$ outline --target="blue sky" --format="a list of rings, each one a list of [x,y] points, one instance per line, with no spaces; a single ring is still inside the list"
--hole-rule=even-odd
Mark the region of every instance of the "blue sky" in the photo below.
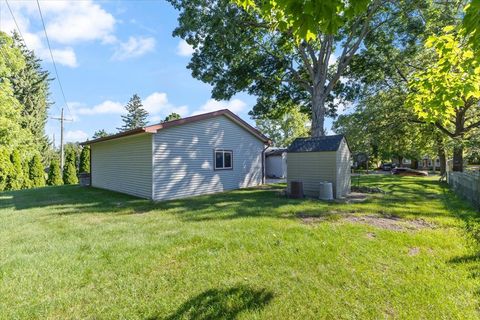
[[[172,31],[176,27],[178,14],[166,1],[59,1],[49,1],[41,0],[40,3],[58,70],[70,111],[65,111],[67,117],[73,118],[74,122],[67,122],[65,128],[67,141],[82,141],[91,137],[96,130],[103,129],[113,133],[122,124],[121,117],[123,106],[134,93],[139,94],[150,114],[150,123],[156,123],[172,112],[187,116],[224,108],[228,108],[253,125],[248,115],[256,99],[245,94],[236,95],[230,102],[211,100],[210,86],[193,78],[186,67],[192,51],[181,39],[172,37]],[[43,66],[55,76],[35,1],[8,0],[29,49],[34,50],[43,61]],[[64,103],[57,80],[51,83],[51,99],[54,104],[50,110],[50,116],[58,116]],[[0,31],[11,32],[16,26],[4,1],[0,1]],[[50,138],[55,134],[58,146],[60,133],[58,121],[49,119],[46,130]],[[328,119],[327,126],[332,123]]]

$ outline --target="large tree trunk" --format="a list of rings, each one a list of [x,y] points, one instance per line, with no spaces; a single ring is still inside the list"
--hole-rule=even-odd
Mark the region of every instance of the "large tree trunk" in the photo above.
[[[411,162],[411,169],[418,169],[418,160],[416,159],[412,159]]]
[[[453,166],[452,170],[454,171],[461,172],[463,171],[463,147],[462,145],[458,145],[454,147],[453,152]]]
[[[446,157],[445,147],[443,139],[441,135],[437,134],[436,136],[437,152],[440,164],[440,175],[443,176],[446,174],[446,170],[447,166]]]
[[[314,137],[319,137],[325,135],[324,125],[325,115],[325,98],[322,89],[318,89],[314,90],[312,97],[312,115],[311,136]]]

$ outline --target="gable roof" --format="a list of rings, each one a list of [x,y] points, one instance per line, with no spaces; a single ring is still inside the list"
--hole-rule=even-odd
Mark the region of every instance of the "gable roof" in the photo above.
[[[108,136],[80,143],[83,145],[90,145],[99,142],[116,139],[122,137],[143,133],[155,133],[160,130],[183,125],[186,124],[203,120],[209,119],[220,116],[225,116],[265,143],[270,143],[270,140],[259,131],[253,127],[229,110],[227,109],[220,110],[179,119],[165,122],[140,128],[133,129]]]
[[[332,151],[336,151],[339,149],[341,142],[345,137],[342,135],[333,135],[329,136],[325,136],[312,138],[296,138],[288,148],[287,152],[291,153],[298,152],[315,152]]]

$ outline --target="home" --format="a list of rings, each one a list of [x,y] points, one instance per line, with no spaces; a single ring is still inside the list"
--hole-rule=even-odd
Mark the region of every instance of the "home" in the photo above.
[[[284,179],[287,175],[287,148],[276,148],[272,147],[267,149],[265,153],[266,175],[269,178],[279,178]]]
[[[294,140],[287,150],[287,175],[288,191],[290,194],[291,182],[295,181],[302,182],[305,195],[311,197],[319,197],[320,188],[320,184],[326,182],[332,183],[333,189],[333,197],[338,198],[344,197],[350,192],[351,170],[351,153],[344,135],[333,135],[310,138],[298,138]]]
[[[225,109],[217,111],[152,125],[85,142],[84,144],[91,146],[91,186],[106,189],[154,200],[165,200],[218,192],[263,184],[264,178],[264,153],[269,144],[269,139],[229,110]]]

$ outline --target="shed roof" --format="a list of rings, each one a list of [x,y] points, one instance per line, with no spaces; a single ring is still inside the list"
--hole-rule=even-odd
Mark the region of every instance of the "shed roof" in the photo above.
[[[288,150],[285,148],[270,148],[266,150],[265,155],[266,156],[274,156],[281,155]]]
[[[223,109],[216,111],[197,115],[161,123],[140,128],[137,128],[112,135],[88,141],[83,142],[82,145],[88,145],[104,141],[111,140],[127,136],[143,133],[155,133],[160,130],[202,120],[209,119],[222,115],[225,116],[240,126],[265,143],[270,143],[270,140],[266,136],[243,120],[228,109]]]
[[[332,135],[330,136],[326,136],[311,138],[298,138],[294,140],[287,150],[288,153],[303,152],[315,152],[332,151],[336,151],[339,149],[341,142],[344,137],[343,135]]]

